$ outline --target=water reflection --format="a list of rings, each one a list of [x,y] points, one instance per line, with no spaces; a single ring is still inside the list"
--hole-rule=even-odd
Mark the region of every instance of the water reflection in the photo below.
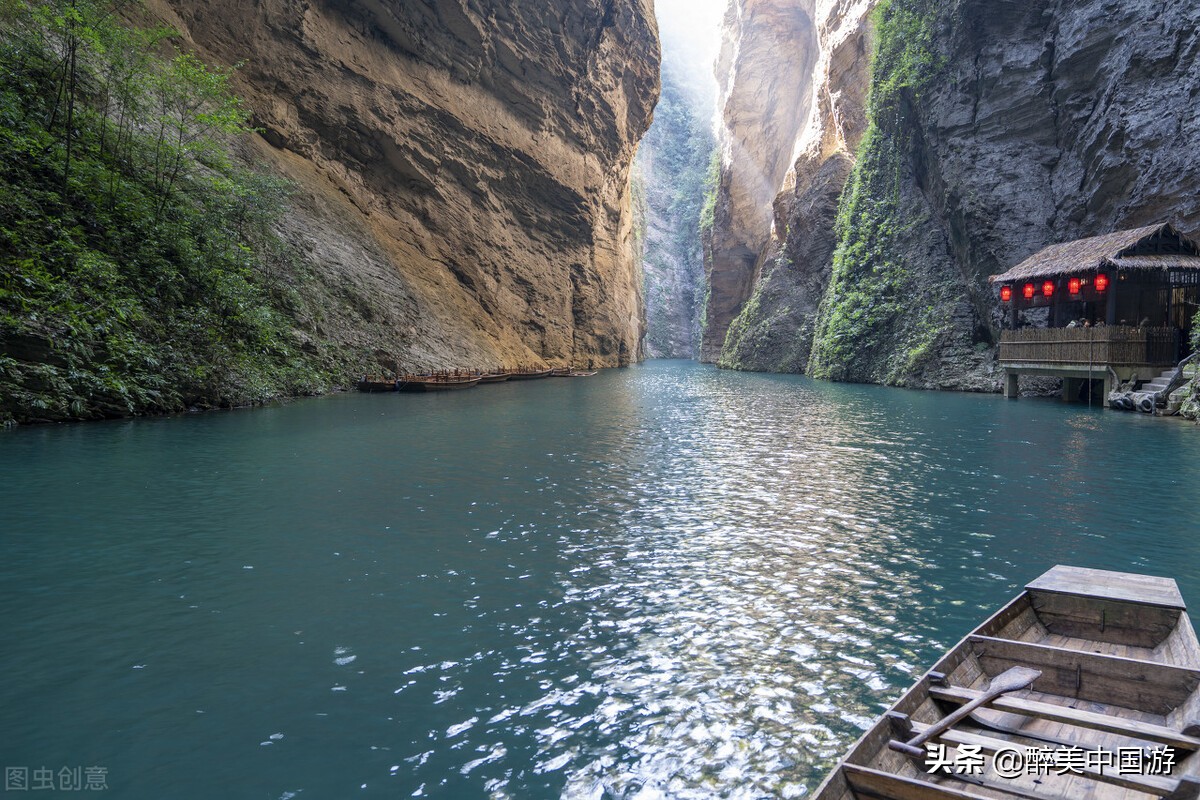
[[[689,364],[659,363],[589,379],[495,386],[449,397],[342,396],[250,413],[19,431],[0,440],[0,461],[11,478],[0,493],[0,665],[12,679],[0,689],[5,763],[105,763],[122,797],[290,796],[587,798],[798,797],[810,790],[846,746],[922,668],[1024,582],[1056,562],[1173,574],[1188,596],[1200,587],[1200,557],[1190,539],[1200,517],[1189,493],[1200,478],[1200,443],[1193,428],[1053,404],[814,383],[800,378],[726,373]]]
[[[905,635],[880,651],[879,642],[894,633],[896,618],[922,608],[914,577],[922,563],[896,528],[880,519],[890,504],[913,493],[912,482],[880,487],[875,473],[888,467],[889,456],[855,441],[862,412],[790,384],[766,384],[762,393],[746,394],[718,373],[703,381],[686,380],[679,388],[657,387],[664,405],[645,407],[635,434],[645,440],[637,461],[606,464],[606,475],[630,474],[652,501],[623,516],[621,527],[632,549],[601,586],[571,587],[566,600],[599,611],[571,645],[584,652],[595,639],[593,626],[614,628],[618,640],[593,659],[592,682],[577,690],[605,698],[597,708],[565,712],[539,734],[546,755],[585,763],[571,771],[566,796],[615,797],[799,796],[856,730],[872,718],[891,687],[908,680],[921,658],[922,636]],[[687,425],[670,402],[678,392],[699,403],[704,416]],[[584,541],[571,556],[587,562],[591,544]],[[665,427],[675,432],[667,441],[655,433]],[[596,748],[596,742],[619,743],[617,747]]]

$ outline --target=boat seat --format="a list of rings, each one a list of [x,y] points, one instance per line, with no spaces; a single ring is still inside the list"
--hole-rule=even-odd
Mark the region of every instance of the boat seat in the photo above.
[[[1172,800],[1194,799],[1200,797],[1200,782],[1191,776],[1176,778],[1151,775],[1117,774],[1084,767],[1073,774],[1082,775],[1096,781]],[[980,747],[980,752],[993,756],[998,750],[1011,749],[1014,745],[1013,741],[956,729],[949,729],[933,737],[946,744],[952,746],[965,745]],[[932,726],[913,721],[912,730],[918,734]]]
[[[987,708],[1067,724],[1102,732],[1126,736],[1138,740],[1166,745],[1186,751],[1200,750],[1200,738],[1187,735],[1172,728],[1104,714],[1075,709],[1060,705],[1004,695],[990,702]],[[937,700],[963,705],[983,695],[981,691],[958,687],[933,685],[929,688],[931,696]]]
[[[996,674],[1013,665],[1036,668],[1044,673],[1032,688],[1051,694],[1100,702],[1165,715],[1183,703],[1200,685],[1200,670],[1138,659],[1082,651],[1054,646],[972,634],[968,640],[981,665],[987,673]]]
[[[857,798],[879,798],[883,800],[995,800],[994,796],[981,793],[981,789],[1025,800],[1049,800],[1062,796],[1046,792],[1030,791],[1015,785],[1005,785],[997,781],[953,776],[947,776],[958,779],[962,788],[912,777],[903,776],[853,764],[843,764],[842,772],[847,784]],[[1184,776],[1173,793],[1160,796],[1165,800],[1195,800],[1200,794],[1200,785],[1193,776]]]

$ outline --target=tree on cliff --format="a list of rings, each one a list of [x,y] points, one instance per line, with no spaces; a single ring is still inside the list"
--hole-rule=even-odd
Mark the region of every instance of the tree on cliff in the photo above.
[[[288,252],[273,231],[287,193],[284,184],[236,165],[229,155],[232,139],[247,131],[248,114],[229,88],[229,72],[210,68],[191,53],[160,57],[172,32],[162,29],[136,30],[121,22],[122,3],[102,0],[0,0],[0,420],[83,418],[180,409],[193,404],[233,404],[320,388],[330,379],[318,366],[321,355],[298,350],[291,316],[304,301],[293,287],[274,280],[271,266]]]

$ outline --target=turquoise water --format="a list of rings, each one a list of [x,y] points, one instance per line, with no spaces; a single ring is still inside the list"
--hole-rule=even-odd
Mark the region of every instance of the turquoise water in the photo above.
[[[1174,576],[1188,601],[1200,602],[1200,429],[1177,422],[1049,402],[820,383],[801,378],[723,372],[685,362],[654,362],[589,378],[503,384],[443,395],[342,395],[265,409],[145,420],[19,429],[0,435],[0,757],[3,766],[104,766],[113,798],[655,798],[801,796],[901,687],[1024,583],[1058,562]]]

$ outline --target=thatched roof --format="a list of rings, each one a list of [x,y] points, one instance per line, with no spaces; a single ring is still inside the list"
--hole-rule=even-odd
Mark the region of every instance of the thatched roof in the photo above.
[[[1200,257],[1186,254],[1158,254],[1150,253],[1116,257],[1107,261],[1120,269],[1157,269],[1180,268],[1196,268],[1200,263]]]
[[[1200,269],[1200,250],[1195,243],[1179,234],[1169,223],[1159,223],[1154,225],[1048,246],[1004,273],[990,277],[991,282],[1014,282],[1038,278],[1047,278],[1099,269],[1109,265],[1127,269]],[[1190,253],[1131,253],[1144,241],[1163,233],[1178,237]]]

